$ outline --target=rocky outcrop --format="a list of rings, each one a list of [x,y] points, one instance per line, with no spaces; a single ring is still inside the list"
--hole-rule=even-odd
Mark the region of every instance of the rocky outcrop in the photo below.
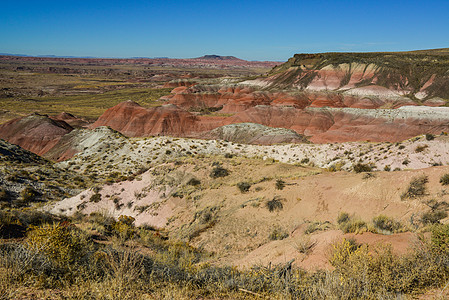
[[[50,149],[61,139],[61,137],[73,130],[71,126],[65,122],[60,120],[54,120],[45,115],[33,114],[28,116],[12,120],[0,125],[0,138],[4,139],[9,142],[18,145],[23,148],[39,155],[46,153]]]
[[[250,123],[240,123],[236,124],[226,125],[215,129],[201,136],[202,138],[209,139],[224,140],[236,143],[253,144],[266,145],[284,143],[302,143],[307,142],[306,138],[292,130],[281,128],[274,128],[258,124]]]

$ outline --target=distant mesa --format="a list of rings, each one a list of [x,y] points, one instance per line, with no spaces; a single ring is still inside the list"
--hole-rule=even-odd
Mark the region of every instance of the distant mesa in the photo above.
[[[196,58],[197,59],[214,60],[242,60],[233,56],[229,56],[211,55],[204,55],[204,56]]]

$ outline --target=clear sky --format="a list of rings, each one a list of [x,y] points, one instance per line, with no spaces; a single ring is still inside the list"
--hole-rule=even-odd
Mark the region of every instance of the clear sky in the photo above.
[[[249,60],[273,60],[284,61],[296,53],[340,51],[388,51],[411,50],[449,47],[449,0],[407,0],[370,0],[353,0],[260,1],[172,1],[168,0],[152,1],[90,1],[76,0],[43,1],[0,0],[0,53],[40,55],[115,57],[161,57],[184,58],[197,57],[207,54],[230,55]]]

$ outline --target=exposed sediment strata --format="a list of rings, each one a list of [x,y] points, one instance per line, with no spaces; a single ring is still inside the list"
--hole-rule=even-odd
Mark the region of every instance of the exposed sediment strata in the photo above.
[[[66,134],[72,131],[73,129],[70,125],[63,121],[59,120],[54,120],[45,115],[33,114],[28,116],[15,119],[12,120],[0,125],[0,138],[1,138],[13,144],[18,145],[23,148],[39,155],[43,155],[49,150]]]

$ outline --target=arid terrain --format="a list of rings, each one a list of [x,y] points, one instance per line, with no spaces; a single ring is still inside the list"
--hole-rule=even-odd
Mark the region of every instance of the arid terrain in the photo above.
[[[444,299],[449,296],[449,135],[449,49],[404,52],[296,54],[285,63],[247,61],[231,56],[208,55],[190,59],[148,58],[114,59],[0,56],[0,274],[0,299],[262,299]]]

